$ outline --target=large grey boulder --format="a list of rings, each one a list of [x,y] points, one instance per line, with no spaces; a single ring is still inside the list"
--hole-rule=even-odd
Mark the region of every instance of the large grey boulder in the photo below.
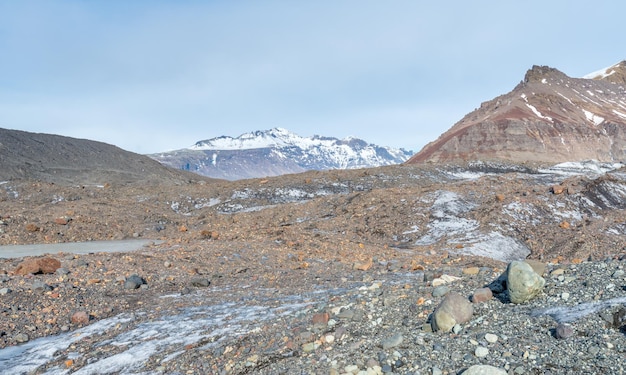
[[[432,314],[431,320],[431,324],[433,331],[441,331],[448,332],[457,324],[465,323],[470,320],[473,314],[473,304],[466,298],[456,292],[450,292],[441,302]]]
[[[506,283],[510,301],[517,304],[524,303],[530,300],[540,293],[545,285],[545,281],[541,276],[537,274],[529,264],[523,261],[514,261],[508,264],[506,275]]]

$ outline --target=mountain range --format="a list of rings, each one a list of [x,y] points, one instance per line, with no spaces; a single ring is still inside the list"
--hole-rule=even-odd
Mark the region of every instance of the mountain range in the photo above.
[[[592,159],[602,162],[623,162],[626,158],[626,60],[581,78],[572,78],[558,70],[547,66],[533,66],[526,74],[523,80],[510,92],[483,103],[479,108],[468,114],[437,139],[427,145],[410,159],[407,163],[455,163],[476,160],[501,160],[518,163],[554,163]]]
[[[269,130],[246,133],[237,137],[223,136],[197,142],[190,148],[148,155],[166,166],[191,171],[205,176],[230,180],[271,176],[302,172],[310,170],[349,169],[375,167],[403,163],[412,155],[411,151],[374,145],[353,137],[342,139],[320,136],[302,137],[283,128],[274,128]]]

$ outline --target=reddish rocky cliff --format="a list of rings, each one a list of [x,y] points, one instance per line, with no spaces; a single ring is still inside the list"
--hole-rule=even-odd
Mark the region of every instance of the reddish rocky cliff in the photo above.
[[[527,72],[523,81],[510,92],[482,104],[480,108],[468,114],[435,141],[429,143],[406,163],[439,162],[461,162],[473,160],[499,160],[520,163],[526,162],[549,163],[592,159],[607,162],[626,161],[626,60],[615,65],[582,78],[572,78],[553,68],[542,66],[535,66]]]

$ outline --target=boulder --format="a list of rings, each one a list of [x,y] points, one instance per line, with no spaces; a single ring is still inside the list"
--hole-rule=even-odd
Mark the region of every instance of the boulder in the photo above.
[[[507,266],[506,277],[507,281],[506,283],[510,301],[517,304],[529,301],[541,292],[545,284],[545,280],[541,276],[537,274],[529,264],[523,261],[513,261]]]
[[[431,318],[431,324],[433,331],[440,331],[448,332],[453,328],[455,324],[459,324],[464,323],[470,320],[473,314],[473,305],[468,299],[456,292],[450,292],[442,301],[434,311]]]
[[[14,271],[14,273],[18,275],[37,274],[51,274],[61,267],[60,261],[56,259],[48,257],[42,258],[30,258],[25,260],[18,265]]]

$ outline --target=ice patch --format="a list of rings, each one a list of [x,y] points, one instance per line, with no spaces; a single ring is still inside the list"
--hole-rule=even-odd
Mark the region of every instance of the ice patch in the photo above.
[[[455,252],[462,254],[480,256],[486,257],[508,263],[514,260],[521,260],[526,258],[531,253],[529,249],[520,241],[511,237],[505,236],[498,232],[492,232],[490,233],[479,237],[477,241],[468,246],[462,248]]]
[[[563,323],[572,322],[586,316],[611,307],[623,304],[626,304],[626,297],[619,297],[608,300],[595,302],[582,303],[575,306],[570,306],[554,307],[542,309],[538,309],[531,312],[531,316],[535,317],[545,315],[551,316],[554,319],[559,323]]]
[[[438,191],[434,193],[434,200],[431,212],[432,220],[428,223],[429,232],[414,243],[417,245],[427,245],[432,244],[445,237],[462,236],[477,229],[480,225],[476,220],[459,217],[458,215],[472,210],[475,206],[474,204],[464,201],[456,193],[448,191]]]
[[[252,326],[278,316],[293,314],[302,309],[301,297],[294,303],[284,304],[277,308],[270,308],[266,306],[250,306],[228,303],[183,309],[180,314],[161,317],[152,321],[136,323],[137,317],[131,314],[122,314],[112,318],[104,319],[71,333],[37,339],[19,346],[10,347],[0,350],[0,374],[24,374],[32,372],[43,365],[63,358],[57,353],[65,350],[75,343],[87,337],[95,337],[115,330],[119,324],[137,325],[130,330],[95,344],[96,347],[114,346],[126,348],[121,352],[107,356],[90,358],[91,362],[72,374],[83,375],[118,373],[129,374],[140,372],[148,360],[155,355],[162,355],[170,360],[183,353],[184,346],[208,341],[207,348],[226,337],[232,337],[250,332]],[[48,373],[61,374],[70,371],[60,368],[52,368]]]

